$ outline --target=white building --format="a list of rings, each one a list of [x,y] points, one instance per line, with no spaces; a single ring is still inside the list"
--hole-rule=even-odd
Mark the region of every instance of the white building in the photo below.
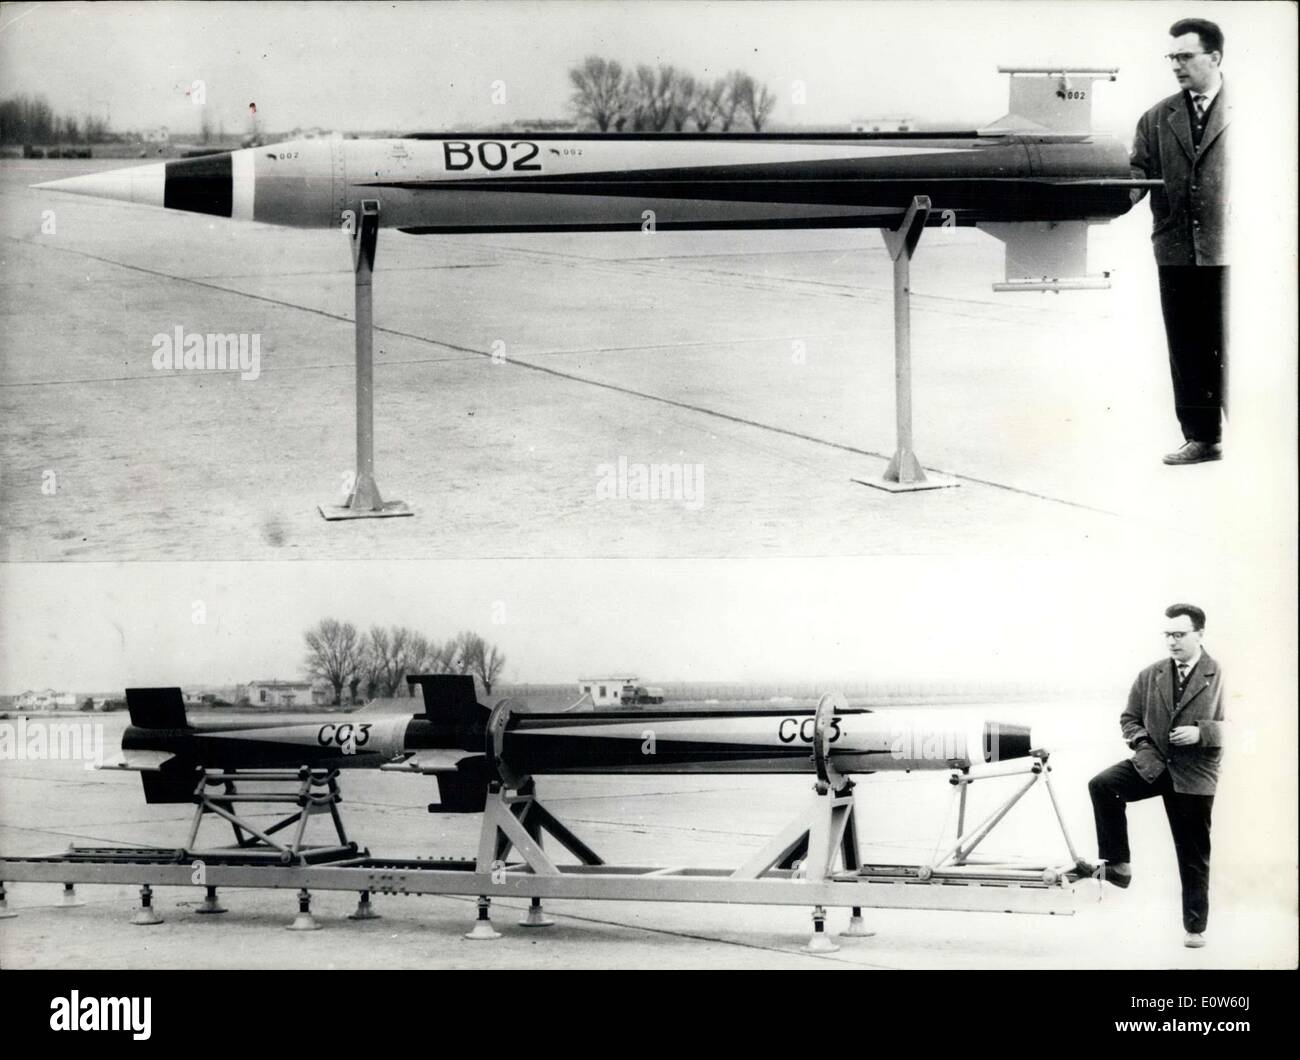
[[[243,690],[250,704],[256,706],[289,709],[331,704],[333,697],[332,687],[321,682],[264,680],[249,682]]]
[[[45,710],[73,708],[77,706],[77,700],[74,693],[66,692],[59,692],[48,688],[40,691],[26,691],[19,696],[15,703],[15,708],[27,710]]]
[[[624,671],[618,676],[588,677],[579,677],[579,693],[590,696],[595,707],[620,705],[622,690],[625,685],[636,685],[637,674]]]
[[[894,117],[856,119],[852,121],[850,131],[857,133],[890,132],[905,132],[916,131],[916,123],[914,119]]]

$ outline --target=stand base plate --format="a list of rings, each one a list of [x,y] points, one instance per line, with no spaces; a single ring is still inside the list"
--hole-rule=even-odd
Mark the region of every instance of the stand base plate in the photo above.
[[[414,516],[414,511],[402,501],[387,501],[379,509],[356,509],[343,505],[318,505],[318,509],[323,518],[328,521],[370,518],[382,518],[408,516]]]

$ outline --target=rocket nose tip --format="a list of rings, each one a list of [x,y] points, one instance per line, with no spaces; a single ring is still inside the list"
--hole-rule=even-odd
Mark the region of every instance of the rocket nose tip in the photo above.
[[[33,189],[62,192],[85,196],[158,206],[164,205],[165,165],[156,163],[142,166],[133,166],[63,178],[31,185]]]

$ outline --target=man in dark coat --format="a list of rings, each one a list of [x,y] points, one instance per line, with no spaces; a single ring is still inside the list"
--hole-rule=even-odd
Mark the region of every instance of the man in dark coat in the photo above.
[[[1205,621],[1204,611],[1192,604],[1174,604],[1166,610],[1165,636],[1170,657],[1143,669],[1134,683],[1121,718],[1121,731],[1134,756],[1099,773],[1088,783],[1095,816],[1102,879],[1126,888],[1132,879],[1126,815],[1126,804],[1161,795],[1173,837],[1181,880],[1185,944],[1190,947],[1204,946],[1207,921],[1211,814],[1222,754],[1224,719],[1222,676],[1219,664],[1202,649]]]
[[[1164,458],[1164,463],[1182,466],[1221,458],[1221,408],[1226,409],[1227,333],[1226,308],[1228,273],[1225,245],[1225,220],[1227,199],[1225,130],[1229,119],[1227,94],[1220,68],[1224,45],[1223,33],[1215,23],[1196,18],[1180,20],[1172,26],[1169,58],[1181,90],[1147,111],[1137,124],[1131,160],[1133,177],[1164,181],[1164,188],[1152,190],[1153,239],[1177,415],[1186,442]]]

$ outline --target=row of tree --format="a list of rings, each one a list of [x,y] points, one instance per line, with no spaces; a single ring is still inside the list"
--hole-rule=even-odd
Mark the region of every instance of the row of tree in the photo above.
[[[754,131],[762,131],[776,103],[775,93],[741,70],[713,80],[701,79],[671,65],[661,64],[656,68],[644,64],[625,69],[619,62],[589,55],[581,64],[570,69],[569,76],[574,89],[570,104],[580,122],[602,132],[657,131],[729,132],[746,124]]]
[[[397,696],[406,688],[405,677],[409,674],[451,673],[478,676],[489,695],[506,662],[505,654],[472,630],[463,632],[446,641],[438,641],[405,626],[374,626],[362,633],[352,623],[326,618],[304,633],[307,650],[304,666],[309,676],[328,682],[333,688],[335,705],[341,702],[343,688],[348,688],[352,699]]]
[[[89,115],[80,120],[73,116],[56,114],[44,97],[19,95],[0,101],[0,143],[11,144],[88,143],[101,142],[110,138],[108,123],[104,118]]]

